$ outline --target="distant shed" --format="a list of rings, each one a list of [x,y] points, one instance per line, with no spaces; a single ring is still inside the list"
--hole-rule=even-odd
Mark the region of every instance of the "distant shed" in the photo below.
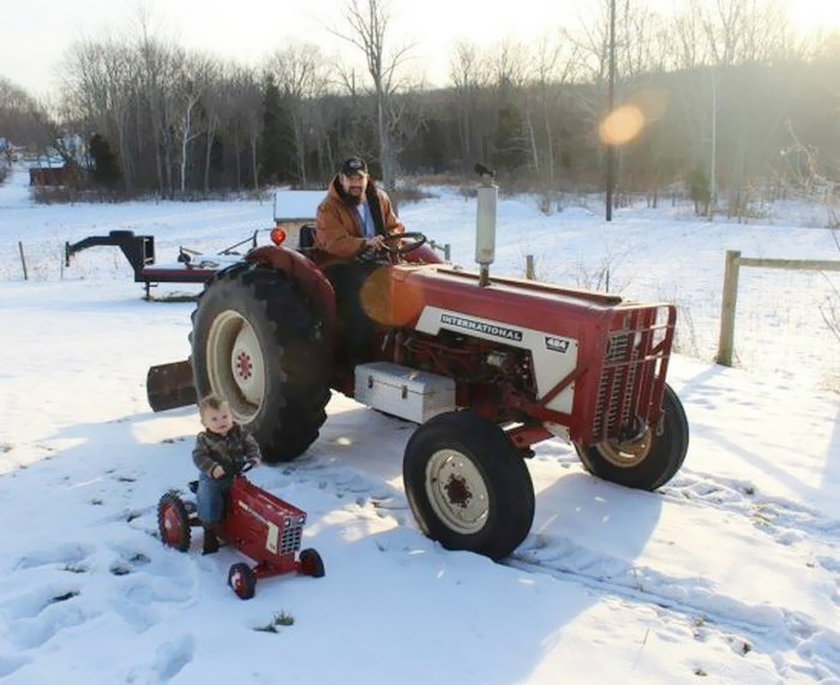
[[[29,169],[30,177],[30,186],[61,186],[68,185],[74,177],[81,173],[80,167],[73,162],[69,162],[60,167],[33,167]]]

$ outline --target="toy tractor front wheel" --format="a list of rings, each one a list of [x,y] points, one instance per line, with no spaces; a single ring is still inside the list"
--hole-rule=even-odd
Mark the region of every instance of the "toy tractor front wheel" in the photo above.
[[[533,520],[535,503],[533,485],[525,461],[498,425],[465,410],[441,414],[418,428],[408,442],[404,456],[403,473],[406,495],[417,522],[427,536],[438,541],[448,549],[473,551],[497,560],[509,555],[527,536]]]
[[[676,393],[666,384],[663,400],[662,430],[659,434],[651,425],[635,440],[622,443],[605,442],[591,447],[575,446],[583,465],[588,472],[600,478],[628,487],[653,491],[666,483],[677,473],[685,458],[689,440],[689,427],[683,407]]]
[[[232,565],[229,571],[228,579],[228,583],[238,597],[244,600],[254,597],[257,580],[256,574],[248,564],[240,562]]]
[[[296,458],[317,438],[319,429],[326,418],[324,408],[330,397],[328,382],[330,361],[327,342],[317,306],[308,300],[284,272],[251,263],[242,263],[221,272],[208,282],[193,315],[192,363],[198,397],[214,392],[228,400],[235,419],[254,435],[261,447],[263,459],[268,462],[286,461]]]
[[[305,575],[317,578],[324,577],[325,573],[325,569],[323,561],[319,553],[314,548],[308,548],[301,551],[299,556],[300,568],[301,572]]]
[[[189,549],[191,542],[191,532],[189,516],[185,503],[176,492],[171,491],[164,494],[160,499],[158,505],[158,520],[160,537],[163,543],[168,546],[183,552]]]

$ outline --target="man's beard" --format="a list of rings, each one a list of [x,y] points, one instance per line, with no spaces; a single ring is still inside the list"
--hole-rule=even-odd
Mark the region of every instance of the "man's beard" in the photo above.
[[[350,203],[354,205],[361,205],[364,199],[364,194],[360,189],[351,189],[347,192],[347,196]],[[354,190],[358,190],[358,194],[354,193]]]

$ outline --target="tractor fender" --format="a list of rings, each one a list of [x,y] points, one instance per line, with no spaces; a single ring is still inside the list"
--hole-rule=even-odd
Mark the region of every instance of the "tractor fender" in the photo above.
[[[329,331],[335,331],[336,310],[334,289],[331,284],[321,271],[308,259],[297,252],[281,246],[265,245],[251,250],[245,257],[246,261],[254,262],[269,268],[285,272],[290,279],[300,287],[303,292],[320,310]]]

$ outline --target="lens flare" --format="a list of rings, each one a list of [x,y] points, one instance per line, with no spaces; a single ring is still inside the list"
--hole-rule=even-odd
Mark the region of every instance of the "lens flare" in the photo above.
[[[423,296],[418,288],[400,278],[394,276],[389,268],[381,267],[370,274],[362,286],[360,294],[361,304],[367,316],[383,326],[400,326],[405,325],[419,315],[423,305]]]
[[[601,122],[599,128],[599,135],[602,142],[608,145],[618,146],[626,144],[636,138],[644,128],[646,121],[645,115],[637,105],[627,104],[618,107],[608,114]]]

